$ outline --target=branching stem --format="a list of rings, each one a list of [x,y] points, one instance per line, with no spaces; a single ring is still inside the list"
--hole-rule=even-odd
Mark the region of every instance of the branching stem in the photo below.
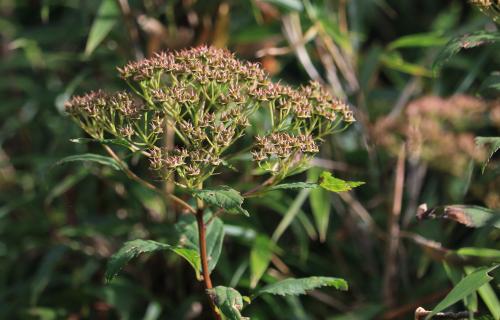
[[[147,188],[157,192],[161,194],[165,193],[152,184],[142,179],[129,169],[127,166],[109,146],[103,145],[108,154],[116,161],[117,161],[121,168],[128,177],[133,180],[141,184]],[[165,195],[167,197],[192,213],[196,213],[195,209],[183,200],[178,197],[170,193]]]

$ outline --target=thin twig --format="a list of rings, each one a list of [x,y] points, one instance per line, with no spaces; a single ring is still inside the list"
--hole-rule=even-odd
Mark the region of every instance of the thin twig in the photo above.
[[[283,32],[289,43],[292,48],[293,48],[298,59],[311,79],[315,80],[321,83],[325,83],[317,69],[315,67],[306,49],[304,44],[301,43],[304,37],[301,28],[300,19],[299,15],[295,13],[290,14],[286,15],[282,18],[283,28]]]
[[[441,299],[449,293],[450,289],[446,288],[437,292],[426,294],[426,295],[416,299],[416,300],[398,307],[394,309],[389,310],[381,315],[379,319],[388,320],[396,320],[406,318],[408,318],[404,316],[415,311],[415,309],[422,305],[433,304],[437,301]]]
[[[449,320],[454,319],[469,319],[471,315],[470,312],[466,311],[461,311],[463,312],[454,312],[438,313],[432,316],[432,319],[445,319]],[[415,320],[424,320],[432,312],[420,307],[415,310]]]
[[[399,239],[400,229],[399,220],[401,213],[404,183],[405,163],[405,148],[403,144],[400,150],[398,157],[395,180],[393,206],[388,222],[388,232],[389,234],[386,246],[385,263],[385,270],[383,280],[383,298],[386,306],[392,306],[394,303],[395,291],[398,283],[395,280],[397,272],[397,253],[400,240]]]
[[[243,197],[246,198],[254,196],[260,191],[264,188],[269,186],[273,184],[274,182],[274,176],[272,176],[261,184],[242,194]]]
[[[360,220],[364,223],[368,230],[380,238],[380,239],[384,240],[386,239],[386,235],[378,226],[373,219],[368,211],[364,207],[355,197],[351,192],[342,192],[338,193],[339,197],[347,204],[351,211],[357,215]]]
[[[129,169],[127,165],[123,161],[120,157],[118,157],[114,151],[107,145],[103,145],[108,154],[119,164],[121,168],[128,177],[133,180],[139,183],[147,188],[159,193],[167,197],[192,213],[196,213],[196,210],[183,200],[176,196],[172,194],[166,194],[152,184],[142,179]]]
[[[133,53],[136,59],[142,59],[144,56],[139,46],[139,33],[135,24],[133,14],[129,5],[128,0],[117,0],[120,10],[122,14],[129,38],[131,45],[132,50],[133,48]]]

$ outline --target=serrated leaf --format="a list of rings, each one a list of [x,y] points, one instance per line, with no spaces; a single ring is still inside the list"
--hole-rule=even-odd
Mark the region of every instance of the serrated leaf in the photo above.
[[[434,315],[442,311],[455,303],[460,301],[474,292],[482,286],[490,281],[494,278],[487,274],[499,266],[498,265],[493,267],[486,267],[480,268],[463,278],[448,294],[432,311],[429,315],[427,315],[426,319],[430,319]]]
[[[468,49],[483,45],[488,43],[492,43],[500,41],[500,32],[495,32],[480,31],[460,36],[452,39],[447,43],[443,49],[438,55],[433,64],[432,69],[435,72],[440,71],[439,70],[443,65],[446,62],[453,56],[463,49]]]
[[[99,155],[98,154],[86,153],[87,154],[74,155],[66,157],[60,160],[55,165],[59,165],[70,162],[78,161],[95,162],[104,165],[109,166],[114,169],[117,170],[121,170],[121,166],[120,165],[117,161],[110,157]]]
[[[223,209],[230,213],[239,213],[244,215],[249,216],[249,214],[246,210],[242,208],[242,204],[244,200],[239,192],[227,186],[220,186],[222,187],[210,189],[190,190],[193,195],[198,198],[210,205],[218,207]]]
[[[239,292],[233,288],[221,286],[216,287],[211,289],[207,289],[207,292],[212,300],[222,313],[226,319],[231,320],[244,320],[249,318],[241,316],[241,311],[244,305],[243,298]]]
[[[300,295],[305,294],[309,291],[317,288],[324,287],[333,287],[339,290],[345,291],[348,290],[348,284],[344,279],[331,277],[324,277],[312,276],[314,277],[300,278],[299,279],[291,278],[277,282],[270,285],[264,287],[257,291],[255,297],[266,293],[269,294],[285,296],[288,295]]]
[[[194,267],[199,267],[199,257],[197,252],[191,249],[177,247],[161,243],[151,240],[146,240],[138,239],[132,241],[126,242],[122,248],[110,258],[106,269],[105,278],[107,282],[111,282],[118,273],[129,261],[143,253],[148,253],[165,250],[169,250],[178,254],[189,262]]]
[[[85,55],[89,56],[105,38],[109,33],[112,29],[118,20],[120,16],[120,9],[117,1],[113,0],[102,0],[95,19],[91,27],[87,41],[85,51]]]
[[[301,182],[296,182],[294,183],[286,183],[273,186],[267,188],[267,191],[270,191],[284,189],[313,189],[319,186],[315,183]]]
[[[483,165],[482,167],[482,171],[484,174],[484,171],[489,162],[493,156],[500,148],[500,137],[476,137],[475,141],[478,146],[483,146],[488,145],[490,146],[489,150],[489,154],[487,159]]]
[[[364,184],[366,182],[354,181],[345,181],[341,179],[333,177],[330,172],[325,171],[321,173],[318,183],[321,187],[329,191],[334,192],[344,192],[349,191],[355,188]]]

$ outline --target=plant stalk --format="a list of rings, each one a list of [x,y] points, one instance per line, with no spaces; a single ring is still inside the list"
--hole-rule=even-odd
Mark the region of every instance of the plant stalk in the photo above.
[[[202,270],[204,285],[206,290],[212,288],[212,282],[210,277],[210,273],[208,263],[206,237],[206,227],[203,218],[204,209],[199,208],[196,213],[196,217],[198,229],[200,255]],[[221,317],[217,310],[214,302],[209,295],[209,301],[214,314],[215,320],[221,320]]]

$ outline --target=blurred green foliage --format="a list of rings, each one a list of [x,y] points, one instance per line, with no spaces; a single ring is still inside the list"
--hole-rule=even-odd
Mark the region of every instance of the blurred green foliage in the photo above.
[[[178,236],[173,223],[178,220],[180,209],[111,168],[91,162],[56,164],[67,155],[102,152],[98,144],[70,142],[83,134],[63,113],[63,104],[73,94],[101,87],[111,91],[123,87],[114,68],[159,50],[176,49],[204,43],[228,47],[244,58],[261,62],[272,76],[292,84],[306,84],[312,77],[356,107],[357,126],[326,142],[323,154],[312,163],[346,179],[367,182],[354,192],[337,194],[282,189],[244,202],[250,217],[224,215],[226,237],[213,281],[237,287],[243,294],[261,278],[260,286],[279,278],[318,275],[342,277],[349,282],[349,292],[324,289],[304,298],[265,296],[243,312],[254,319],[413,319],[416,306],[432,309],[463,276],[472,272],[473,263],[448,258],[451,251],[462,257],[461,247],[499,249],[499,230],[490,226],[474,229],[447,220],[416,221],[418,204],[440,205],[466,203],[494,209],[500,207],[499,164],[494,157],[481,175],[481,161],[486,157],[473,145],[474,136],[496,136],[500,125],[500,103],[498,99],[499,40],[481,38],[479,45],[465,45],[433,73],[434,62],[448,41],[472,32],[488,32],[498,39],[498,25],[464,1],[320,0],[169,1],[153,0],[1,0],[0,9],[0,319],[207,319],[210,315],[201,284],[192,281],[194,273],[182,259],[167,253],[157,253],[134,260],[112,284],[104,284],[105,261],[126,241],[141,238],[175,243]],[[498,307],[498,280],[492,281],[454,310],[478,310],[481,315]],[[148,175],[146,165],[131,158],[132,170]],[[317,177],[319,172],[311,171],[298,178]]]

